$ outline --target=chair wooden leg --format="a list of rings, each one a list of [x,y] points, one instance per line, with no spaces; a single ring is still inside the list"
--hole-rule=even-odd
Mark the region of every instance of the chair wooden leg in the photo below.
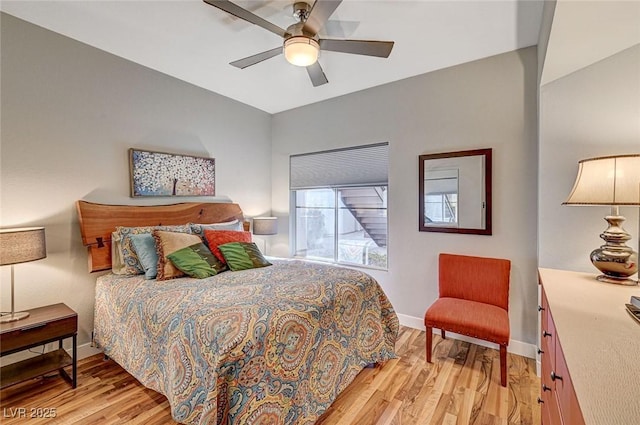
[[[433,328],[429,327],[426,327],[426,358],[428,363],[431,363],[432,349],[433,332]]]
[[[500,358],[501,380],[501,385],[504,387],[508,386],[507,385],[507,349],[506,345],[500,345]]]
[[[442,339],[446,339],[446,334],[444,329],[441,329],[441,335]]]

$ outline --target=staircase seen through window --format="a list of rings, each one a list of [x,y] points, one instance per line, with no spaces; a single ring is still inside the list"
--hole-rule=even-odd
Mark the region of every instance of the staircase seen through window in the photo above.
[[[362,186],[295,190],[295,254],[304,258],[387,269],[387,186]]]

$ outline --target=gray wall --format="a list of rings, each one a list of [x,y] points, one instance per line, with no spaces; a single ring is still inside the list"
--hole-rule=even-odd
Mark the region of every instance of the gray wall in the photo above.
[[[289,255],[287,227],[289,206],[288,175],[288,159],[291,154],[387,141],[390,149],[389,190],[389,268],[387,272],[370,271],[380,282],[405,323],[421,326],[424,311],[437,297],[437,257],[439,252],[447,252],[508,258],[512,260],[510,307],[512,339],[530,348],[536,341],[537,276],[536,272],[537,132],[537,55],[535,46],[427,74],[278,114],[273,117],[272,158],[273,214],[281,217],[281,232],[271,245],[271,253]],[[418,231],[418,154],[493,147],[493,236],[428,233]],[[516,342],[509,349],[519,349]]]
[[[640,153],[640,44],[541,87],[539,198],[539,263],[541,267],[556,268],[597,273],[589,259],[590,252],[604,243],[598,236],[608,227],[604,217],[610,213],[609,207],[583,206],[562,206],[570,192],[576,177],[579,160],[593,157],[629,153]],[[634,237],[628,244],[638,250],[638,207],[621,207],[619,212],[627,218],[624,228]]]
[[[81,242],[75,206],[76,200],[85,199],[107,203],[144,203],[129,197],[129,178],[127,149],[131,147],[212,157],[216,158],[216,192],[221,200],[230,198],[241,205],[248,216],[267,214],[271,205],[271,115],[196,87],[19,20],[3,13],[1,19],[1,179],[0,190],[1,226],[41,225],[46,227],[48,256],[45,260],[15,266],[16,308],[25,309],[63,301],[79,313],[79,344],[88,342],[93,322],[94,289],[96,276],[88,273],[86,252]],[[10,310],[8,267],[1,267],[2,311]],[[173,203],[176,199],[162,198],[163,203]]]
[[[544,66],[551,31],[556,4],[556,0],[546,0],[543,5],[543,10],[542,19],[538,42],[537,46],[538,50],[538,84],[542,77],[542,73]]]
[[[129,198],[127,148],[134,147],[216,157],[218,194],[239,203],[249,217],[271,212],[281,217],[281,234],[270,239],[269,254],[288,255],[288,158],[289,154],[385,141],[390,141],[389,272],[374,272],[406,324],[421,326],[423,312],[437,296],[437,254],[442,251],[510,258],[513,262],[511,301],[512,339],[527,346],[536,343],[536,150],[536,48],[529,48],[442,70],[272,116],[3,14],[2,23],[2,124],[0,204],[2,226],[43,225],[47,227],[48,259],[16,267],[17,307],[23,309],[63,301],[80,313],[80,343],[87,342],[92,325],[95,276],[86,272],[86,251],[82,248],[74,204],[79,198],[111,203],[143,203]],[[494,148],[494,236],[456,235],[418,232],[418,154],[480,148]],[[8,270],[1,270],[2,294],[8,294]],[[8,310],[7,297],[2,298],[2,310]]]

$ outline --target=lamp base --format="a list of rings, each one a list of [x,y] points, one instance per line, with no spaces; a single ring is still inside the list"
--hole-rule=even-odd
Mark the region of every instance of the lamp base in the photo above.
[[[17,312],[13,313],[9,313],[3,316],[0,316],[0,323],[7,323],[17,321],[29,317],[30,313],[28,312]]]
[[[594,266],[604,274],[596,278],[602,282],[626,285],[637,285],[638,282],[629,278],[638,272],[638,254],[625,243],[632,238],[622,227],[625,218],[619,215],[616,209],[616,215],[612,210],[612,214],[604,217],[610,226],[599,236],[605,241],[605,244],[592,251],[590,257]]]
[[[638,281],[628,278],[615,278],[608,276],[604,275],[600,275],[595,278],[599,281],[605,283],[615,284],[629,286],[634,286],[638,285]]]

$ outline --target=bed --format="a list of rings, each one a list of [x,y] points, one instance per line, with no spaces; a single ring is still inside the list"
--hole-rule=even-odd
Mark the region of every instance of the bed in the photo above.
[[[96,287],[94,338],[103,351],[143,384],[167,397],[174,420],[188,424],[313,424],[365,366],[395,358],[394,348],[398,330],[398,320],[390,302],[376,281],[367,274],[357,270],[291,259],[270,259],[271,266],[223,273],[203,279],[184,277],[165,281],[147,280],[142,275],[128,276],[109,273],[98,277]],[[109,236],[116,223],[127,225],[158,224],[155,207],[119,207],[127,212],[115,215],[112,207],[78,202],[78,209],[84,241],[90,250],[90,269],[104,269],[110,245]],[[220,221],[241,217],[241,211],[232,204],[205,204],[209,210],[225,210],[224,215],[215,213],[207,220]],[[194,221],[181,213],[169,220],[161,220],[165,225]],[[201,218],[206,210],[199,204],[188,208]],[[104,213],[108,216],[104,220],[96,219]],[[132,215],[130,208],[139,209]]]

